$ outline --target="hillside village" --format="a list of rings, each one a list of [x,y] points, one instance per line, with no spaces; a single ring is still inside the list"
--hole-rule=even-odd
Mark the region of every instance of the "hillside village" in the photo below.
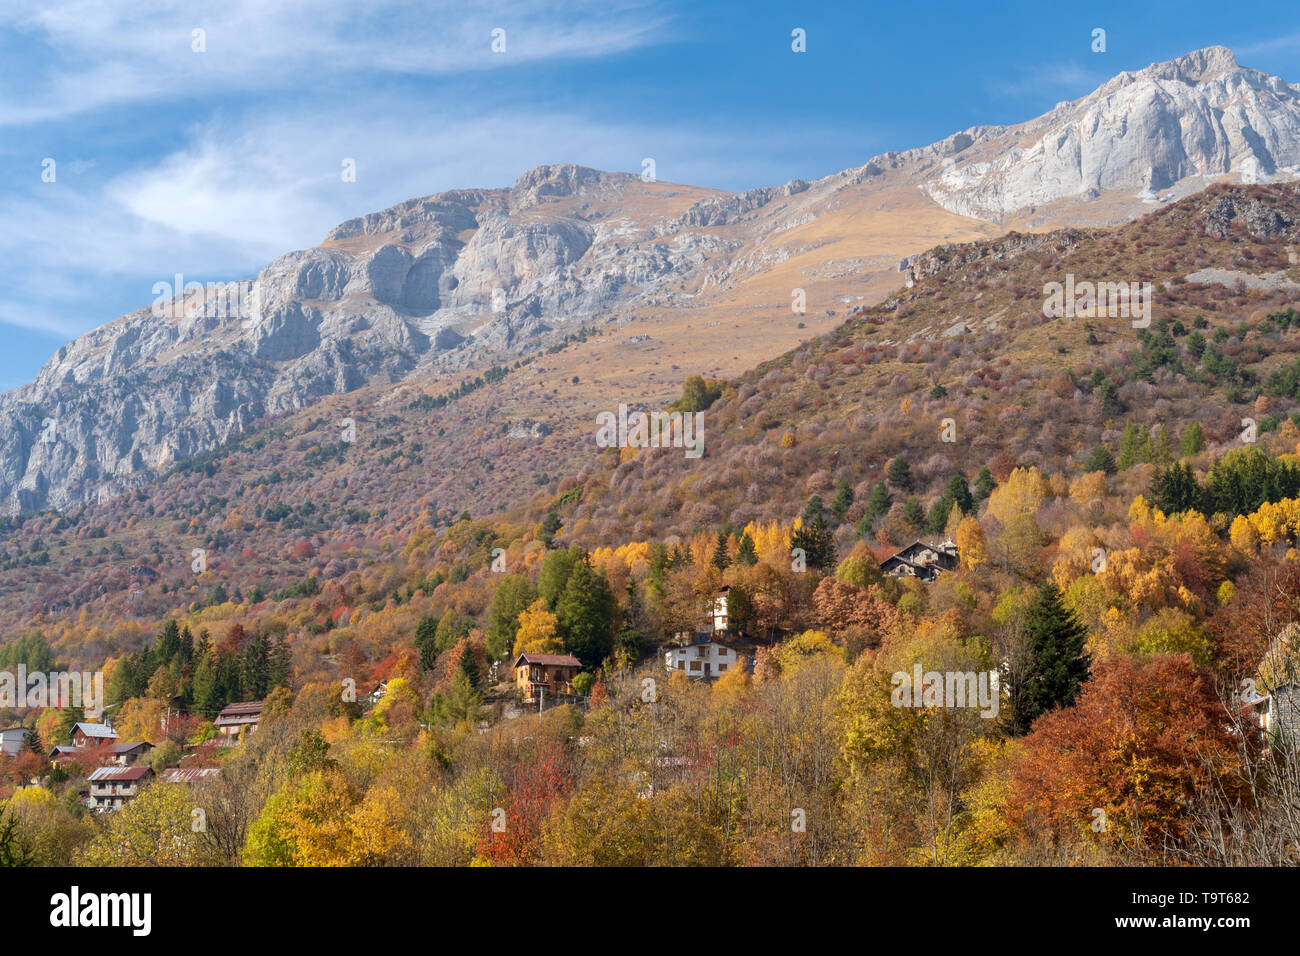
[[[279,421],[237,449],[181,469],[157,487],[66,515],[36,514],[5,524],[2,543],[15,581],[47,581],[52,595],[0,650],[0,670],[102,672],[107,695],[102,714],[33,705],[5,713],[1,837],[18,857],[51,865],[914,864],[1293,864],[1296,841],[1261,838],[1290,830],[1300,586],[1300,321],[1290,285],[1187,280],[1211,256],[1240,270],[1294,271],[1300,206],[1294,185],[1216,188],[1105,234],[1062,234],[940,251],[949,264],[818,338],[732,381],[686,374],[670,410],[706,416],[707,451],[696,461],[671,448],[587,447],[570,472],[529,482],[522,500],[500,513],[449,512],[416,489],[447,409],[490,396],[509,374],[392,424],[365,449],[330,441],[320,412],[303,434]],[[1121,256],[1146,262],[1162,281],[1150,328],[1042,316],[1043,274],[1105,274]],[[1006,311],[999,325],[943,338],[954,313]],[[75,588],[121,559],[137,570],[126,588]],[[364,515],[349,498],[328,507],[315,481],[367,497]],[[1229,824],[1254,838],[1225,845],[1210,838]]]

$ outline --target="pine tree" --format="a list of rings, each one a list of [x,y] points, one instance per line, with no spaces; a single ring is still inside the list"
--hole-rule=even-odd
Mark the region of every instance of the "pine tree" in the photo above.
[[[1117,470],[1122,471],[1126,470],[1139,462],[1142,448],[1142,437],[1137,425],[1130,423],[1125,426],[1121,439],[1117,459]]]
[[[730,560],[728,556],[728,536],[724,531],[719,531],[716,539],[711,561],[712,565],[720,571],[725,571],[730,564]]]
[[[891,485],[901,491],[913,491],[913,479],[909,464],[903,456],[899,455],[892,460],[887,472],[887,477]]]
[[[865,538],[869,537],[872,526],[876,520],[887,513],[892,505],[893,499],[882,480],[874,485],[867,500],[866,509],[858,525],[859,536]]]
[[[1173,438],[1170,430],[1166,425],[1161,425],[1157,434],[1152,437],[1152,453],[1149,460],[1158,465],[1168,465],[1174,458]]]
[[[576,546],[570,549],[550,552],[543,561],[538,576],[537,588],[539,595],[547,601],[549,607],[553,610],[567,583],[569,577],[575,568],[575,564],[584,558],[582,550]]]
[[[748,567],[753,567],[758,561],[758,557],[753,540],[749,533],[745,531],[742,535],[738,546],[736,559],[738,564]]]
[[[1114,474],[1117,469],[1115,459],[1104,445],[1097,444],[1089,455],[1083,466],[1084,474],[1101,471],[1107,474]]]
[[[205,652],[197,657],[197,661],[192,681],[192,697],[195,710],[209,720],[215,717],[221,706],[218,700],[219,696],[216,686],[216,679],[214,662],[210,653]]]
[[[614,617],[617,606],[612,592],[604,575],[591,568],[586,560],[577,562],[555,607],[555,613],[566,648],[588,668],[598,666],[610,655],[613,645]]]
[[[1057,587],[1050,581],[1041,585],[1028,611],[1026,623],[1026,656],[1024,672],[1011,682],[1011,732],[1015,735],[1027,733],[1036,718],[1057,707],[1070,705],[1090,672],[1090,658],[1085,648],[1087,631],[1064,605]]]
[[[836,553],[833,541],[820,515],[810,522],[802,525],[791,537],[791,548],[804,550],[807,566],[825,569],[835,566],[836,561]]]
[[[460,618],[452,609],[448,608],[439,621],[435,633],[435,645],[439,653],[449,650],[469,634],[470,626],[469,622]]]
[[[948,516],[955,502],[945,495],[933,502],[926,517],[925,524],[926,530],[933,535],[942,533],[946,525]]]
[[[420,668],[425,671],[432,670],[435,665],[438,653],[436,637],[437,636],[438,620],[432,615],[427,614],[422,616],[417,625],[414,641],[414,645],[419,653]]]
[[[1176,514],[1201,508],[1202,490],[1190,465],[1185,462],[1172,464],[1168,469],[1156,473],[1152,480],[1151,495],[1153,504],[1168,515]]]
[[[292,657],[288,642],[285,638],[281,637],[275,641],[269,652],[268,663],[268,690],[281,687],[288,688],[291,682],[292,674]]]
[[[910,497],[904,506],[903,521],[911,530],[919,530],[925,525],[926,517],[923,507],[918,498]]]
[[[965,478],[959,474],[955,474],[950,479],[945,489],[944,497],[950,500],[950,504],[955,502],[964,514],[970,514],[973,508],[974,500]]]
[[[840,481],[836,497],[831,506],[830,511],[837,523],[843,523],[854,501],[855,496],[852,488],[847,481]]]
[[[1198,422],[1194,421],[1185,427],[1180,437],[1179,454],[1183,457],[1191,457],[1199,453],[1204,448],[1204,440],[1202,428]]]
[[[254,635],[247,643],[241,668],[240,681],[240,691],[245,700],[259,700],[264,698],[267,690],[269,667],[267,638],[259,633]]]
[[[809,523],[817,517],[822,517],[824,521],[825,509],[822,499],[819,495],[812,495],[809,499],[803,513],[802,517],[804,523]]]
[[[505,577],[497,588],[490,607],[487,631],[487,653],[493,659],[500,659],[509,654],[517,631],[519,614],[537,598],[536,592],[527,576],[519,574],[510,574]]]
[[[988,467],[984,465],[977,475],[974,488],[974,497],[976,501],[982,501],[988,498],[992,491],[997,487],[997,483]]]

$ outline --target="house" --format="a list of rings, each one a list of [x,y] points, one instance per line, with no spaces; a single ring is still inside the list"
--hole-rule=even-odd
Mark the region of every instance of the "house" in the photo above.
[[[897,551],[880,564],[883,573],[898,577],[916,577],[924,581],[933,581],[940,573],[956,569],[960,555],[955,544],[950,539],[934,544],[918,540]]]
[[[127,766],[135,763],[141,758],[146,756],[155,746],[147,741],[138,741],[134,742],[122,742],[111,744],[112,761],[119,766]]]
[[[118,736],[108,724],[79,722],[74,725],[72,736],[73,745],[79,748],[90,746],[99,746],[116,740]]]
[[[221,768],[207,767],[202,768],[193,767],[189,768],[168,768],[163,770],[159,776],[159,781],[167,783],[183,783],[188,784],[197,782],[201,780],[219,776]]]
[[[367,695],[367,699],[371,705],[377,704],[387,693],[388,682],[386,680],[380,682],[371,689]]]
[[[142,787],[148,783],[153,772],[148,766],[110,766],[97,768],[88,776],[89,788],[88,806],[98,811],[118,809],[137,795]]]
[[[708,609],[703,622],[695,631],[683,631],[675,634],[676,641],[683,644],[727,637],[731,626],[729,611],[729,598],[730,586],[724,586],[716,593],[712,606]]]
[[[26,741],[28,731],[24,728],[19,726],[11,728],[0,730],[0,751],[9,756],[15,756],[20,753]]]
[[[533,700],[540,694],[557,695],[563,693],[572,693],[572,681],[582,666],[577,658],[568,654],[549,654],[523,653],[518,656],[514,664],[515,682],[517,687],[523,694],[525,700]]]
[[[1244,702],[1241,708],[1243,719],[1257,727],[1261,738],[1266,741],[1273,740],[1279,742],[1288,741],[1293,749],[1300,749],[1300,743],[1297,739],[1297,732],[1300,728],[1300,684],[1288,683],[1267,693]]]
[[[712,612],[712,630],[716,633],[726,633],[729,628],[728,602],[730,586],[723,586],[715,597]]]
[[[236,742],[243,734],[255,732],[259,723],[264,701],[252,701],[230,704],[223,708],[213,723],[221,738],[228,743]]]
[[[694,678],[711,678],[721,675],[737,665],[738,657],[734,649],[709,639],[707,635],[698,635],[688,646],[674,646],[663,648],[665,668],[670,672],[679,670]]]
[[[52,762],[57,762],[68,759],[80,752],[80,748],[69,745],[57,745],[50,752],[49,757]]]

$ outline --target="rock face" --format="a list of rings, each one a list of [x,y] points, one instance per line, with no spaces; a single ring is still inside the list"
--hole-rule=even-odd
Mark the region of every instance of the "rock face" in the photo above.
[[[832,301],[861,302],[864,259],[878,259],[881,276],[903,255],[946,241],[992,236],[988,221],[1019,229],[1124,220],[1225,176],[1250,181],[1294,177],[1300,167],[1300,88],[1237,64],[1230,51],[1215,47],[1115,78],[1090,95],[1017,127],[974,127],[926,147],[876,156],[864,165],[819,179],[728,194],[569,165],[542,166],[524,173],[509,189],[464,189],[410,201],[339,225],[317,247],[280,256],[254,278],[216,288],[189,287],[64,345],[29,385],[0,396],[0,514],[66,507],[142,485],[185,458],[213,448],[265,417],[305,407],[323,396],[536,347],[541,336],[571,324],[660,315],[669,308],[723,305],[748,318],[756,307],[737,292],[753,281],[787,293],[815,276],[838,278]],[[1204,228],[1276,235],[1293,224],[1250,206],[1217,209]],[[890,207],[909,247],[863,247]],[[943,266],[948,254],[942,246],[899,267],[912,282]],[[915,222],[934,220],[930,233],[917,232]],[[757,305],[771,310],[771,293],[760,294]]]
[[[511,189],[454,191],[407,203],[339,225],[319,247],[280,256],[253,279],[212,288],[192,287],[80,337],[59,350],[31,384],[0,396],[0,512],[13,513],[68,506],[134,487],[169,469],[173,463],[217,446],[264,416],[296,410],[322,396],[352,390],[368,382],[398,380],[471,342],[504,349],[522,348],[539,332],[608,312],[698,262],[700,254],[667,249],[646,225],[612,216],[636,191],[650,189],[636,177],[570,166],[543,166],[528,172]]]
[[[1065,200],[1092,201],[1108,191],[1123,191],[1138,201],[1177,197],[1202,187],[1211,179],[1233,174],[1242,182],[1263,182],[1278,178],[1295,178],[1300,169],[1300,89],[1279,78],[1239,66],[1229,49],[1213,46],[1135,73],[1123,72],[1085,98],[1060,105],[1047,114],[1022,126],[969,131],[971,144],[922,185],[927,194],[950,212],[999,222],[1016,212]]]

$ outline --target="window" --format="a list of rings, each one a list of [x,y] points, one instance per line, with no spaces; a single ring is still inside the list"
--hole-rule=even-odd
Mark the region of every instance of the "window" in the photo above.
[[[728,665],[724,663],[719,663],[718,668],[719,672],[726,672]]]
[[[697,660],[690,661],[690,671],[699,671],[701,668],[701,662]]]

